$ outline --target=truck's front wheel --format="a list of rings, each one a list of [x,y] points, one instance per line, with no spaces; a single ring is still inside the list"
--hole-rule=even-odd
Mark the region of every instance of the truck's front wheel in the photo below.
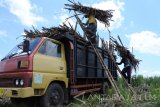
[[[63,105],[64,99],[64,93],[63,89],[61,85],[56,83],[52,83],[48,88],[44,96],[42,96],[41,103],[42,107],[61,107]]]

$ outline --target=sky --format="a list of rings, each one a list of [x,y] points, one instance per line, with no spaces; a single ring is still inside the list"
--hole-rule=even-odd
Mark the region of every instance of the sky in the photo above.
[[[119,35],[124,45],[130,49],[133,47],[133,53],[135,57],[141,60],[139,67],[136,73],[132,73],[138,75],[142,75],[146,77],[156,76],[160,76],[160,17],[160,5],[159,7],[160,1],[158,0],[79,0],[80,3],[84,5],[93,7],[105,10],[109,9],[114,10],[113,15],[113,21],[109,22],[111,23],[109,28],[113,37],[117,38],[117,35]],[[18,43],[23,39],[22,37],[24,29],[32,29],[32,26],[40,30],[43,27],[50,27],[57,26],[63,23],[67,17],[68,17],[74,14],[64,9],[64,4],[69,4],[68,0],[10,0],[0,0],[0,60]],[[106,40],[109,38],[107,30],[102,23],[98,23],[98,31],[97,31],[100,36]],[[74,18],[70,18],[66,23],[70,22],[74,26],[76,22]],[[77,0],[73,1],[78,2]]]

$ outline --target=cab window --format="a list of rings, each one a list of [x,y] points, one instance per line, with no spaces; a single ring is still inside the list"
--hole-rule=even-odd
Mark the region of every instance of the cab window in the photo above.
[[[38,52],[45,55],[55,57],[61,57],[61,45],[57,43],[55,43],[51,41],[47,40],[47,42],[46,40],[40,48]]]

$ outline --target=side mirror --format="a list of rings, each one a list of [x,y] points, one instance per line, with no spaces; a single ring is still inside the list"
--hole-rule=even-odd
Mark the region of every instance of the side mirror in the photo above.
[[[30,44],[29,40],[27,40],[25,39],[23,43],[23,52],[27,52],[28,54],[29,50]]]

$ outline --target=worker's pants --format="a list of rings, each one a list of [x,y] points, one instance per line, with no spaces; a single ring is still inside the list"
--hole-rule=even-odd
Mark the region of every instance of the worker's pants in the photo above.
[[[130,66],[123,68],[122,73],[122,75],[123,75],[126,80],[127,78],[129,85],[131,82],[131,68],[132,70],[131,66]],[[127,76],[126,74],[127,72]]]
[[[97,28],[96,24],[92,23],[91,23],[87,26],[86,30],[87,28],[87,33],[91,42],[94,44],[98,43],[96,41],[96,34]]]

